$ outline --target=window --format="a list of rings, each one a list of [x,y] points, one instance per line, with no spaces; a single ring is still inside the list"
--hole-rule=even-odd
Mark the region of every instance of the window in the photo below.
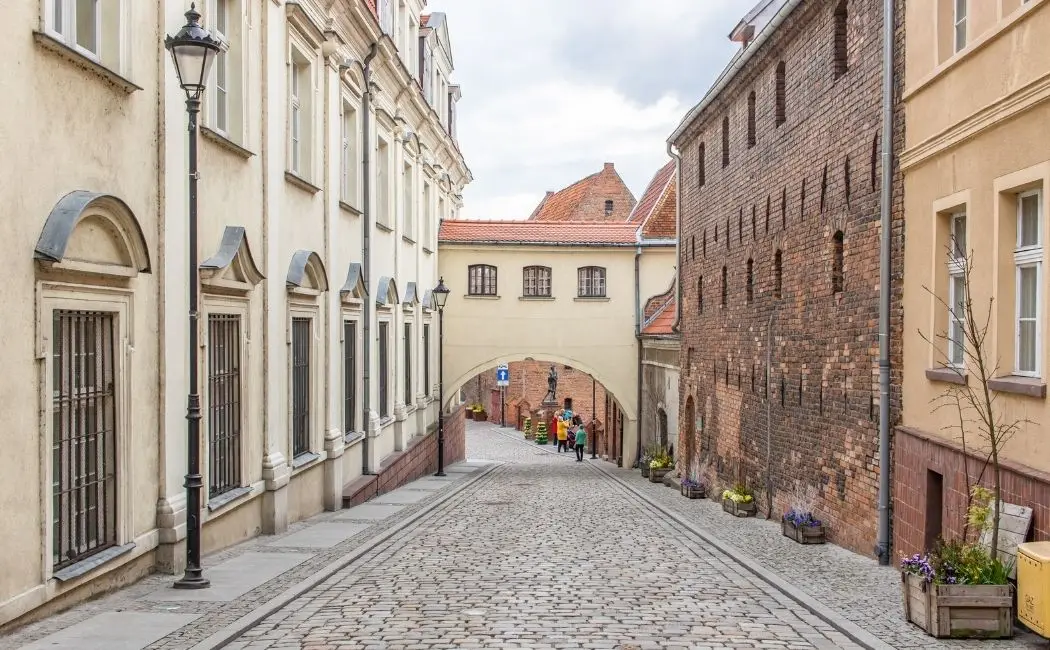
[[[119,71],[121,64],[120,32],[123,15],[119,4],[111,1],[95,0],[48,0],[47,30],[49,34],[88,58]]]
[[[342,173],[341,189],[342,201],[356,207],[358,204],[358,173],[357,160],[358,156],[357,135],[357,114],[354,108],[345,102],[343,105],[342,126],[341,174]]]
[[[751,91],[748,96],[747,137],[747,143],[749,148],[754,146],[756,143],[756,95],[754,91]]]
[[[723,118],[722,129],[722,167],[724,168],[728,166],[730,162],[729,143],[729,118],[727,116]]]
[[[834,17],[834,36],[833,59],[834,73],[836,79],[845,74],[848,69],[848,36],[847,32],[848,18],[848,13],[847,0],[840,0],[835,10]]]
[[[1041,190],[1020,193],[1017,198],[1017,244],[1014,254],[1016,270],[1016,302],[1017,338],[1015,358],[1016,374],[1038,377],[1040,370],[1038,361],[1041,351],[1041,335],[1039,331],[1041,294],[1041,262],[1043,254],[1041,225],[1042,203]]]
[[[950,216],[950,254],[948,264],[949,277],[948,316],[949,327],[948,338],[948,362],[954,366],[962,366],[964,362],[965,342],[965,288],[966,214],[961,213]]]
[[[56,311],[53,316],[52,356],[53,433],[52,448],[52,559],[55,571],[117,544],[117,495],[116,416],[117,354],[116,317],[112,312]]]
[[[532,266],[523,268],[523,297],[551,297],[551,270],[549,267],[537,266]]]
[[[605,200],[604,205],[604,209],[605,217],[611,217],[613,213],[614,204],[614,200]]]
[[[775,76],[775,126],[778,127],[786,121],[786,62],[780,61],[777,66]]]
[[[728,290],[727,279],[727,267],[723,265],[721,273],[721,306],[724,307],[727,305]]]
[[[842,231],[837,231],[833,237],[832,283],[832,289],[833,293],[838,293],[843,291],[844,285],[844,236]]]
[[[220,52],[216,57],[214,64],[215,72],[215,81],[211,98],[214,103],[213,112],[214,124],[217,129],[225,133],[229,130],[229,74],[230,63],[228,53]],[[224,41],[229,41],[229,0],[214,0],[214,13],[212,17],[213,33],[216,37]]]
[[[208,387],[209,499],[241,486],[241,411],[240,316],[231,314],[210,314],[208,318]]]
[[[344,433],[350,433],[357,430],[357,322],[348,320],[343,323],[343,407],[343,421]]]
[[[422,224],[421,240],[425,248],[429,248],[431,245],[433,226],[433,213],[431,205],[432,201],[432,196],[430,184],[424,181],[423,186],[423,197],[422,214],[421,218]]]
[[[578,297],[606,297],[606,269],[603,267],[590,266],[578,268]]]
[[[706,181],[705,166],[706,160],[705,143],[700,143],[698,151],[698,186],[703,187]]]
[[[778,299],[782,296],[783,276],[783,270],[782,251],[780,250],[776,250],[774,258],[774,298]]]
[[[698,313],[703,313],[704,304],[703,285],[703,276],[701,275],[698,280],[697,284],[698,300]]]
[[[412,344],[412,323],[404,323],[404,400],[406,405],[413,405],[412,374],[412,351],[414,346]]]
[[[389,322],[381,321],[378,324],[378,356],[379,388],[378,392],[379,408],[379,415],[382,420],[388,418],[390,413],[388,388],[389,382],[389,361],[388,357],[389,347]]]
[[[403,181],[402,185],[403,189],[403,235],[409,239],[414,240],[416,235],[415,218],[415,204],[413,186],[413,170],[411,165],[405,164],[403,170]]]
[[[493,296],[497,295],[497,270],[495,266],[487,265],[472,265],[468,267],[468,294],[474,296]]]
[[[290,68],[290,112],[289,122],[290,144],[290,171],[298,176],[309,179],[311,172],[311,147],[312,121],[311,98],[312,94],[311,69],[308,59],[297,50],[293,50]]]
[[[430,373],[430,325],[426,323],[423,326],[423,330],[422,334],[423,340],[423,393],[429,397],[431,392]]]
[[[746,299],[748,303],[753,302],[754,292],[754,267],[752,259],[748,259],[746,263]]]
[[[390,147],[385,140],[379,139],[377,145],[376,197],[377,209],[376,219],[379,224],[389,227],[392,222],[390,216],[391,206],[390,185],[391,173]]]
[[[308,318],[292,318],[292,420],[293,458],[310,452],[310,408],[311,338],[312,320]]]
[[[386,34],[392,34],[394,25],[393,18],[393,9],[391,0],[378,0],[378,11],[381,28]]]
[[[967,18],[968,0],[954,0],[954,15],[953,19],[954,29],[954,51],[958,52],[966,47],[967,39]]]

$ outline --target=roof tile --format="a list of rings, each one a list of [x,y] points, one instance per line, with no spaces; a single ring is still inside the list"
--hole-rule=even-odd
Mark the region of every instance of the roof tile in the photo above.
[[[539,221],[625,221],[636,204],[636,200],[616,170],[613,163],[605,163],[602,170],[586,177],[556,192],[548,192],[528,218]],[[605,205],[610,199],[613,203],[612,214],[606,214]]]
[[[562,221],[491,221],[469,220],[446,220],[441,223],[439,237],[440,243],[542,244],[611,245],[632,245],[636,243],[638,225],[624,222]]]

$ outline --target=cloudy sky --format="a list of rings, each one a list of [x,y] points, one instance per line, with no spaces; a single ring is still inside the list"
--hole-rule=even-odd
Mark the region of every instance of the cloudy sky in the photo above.
[[[665,140],[690,107],[697,102],[727,63],[736,47],[726,37],[741,17],[753,7],[754,0],[429,0],[427,10],[446,12],[455,66],[453,81],[462,85],[463,98],[459,104],[459,140],[475,180],[465,189],[463,219],[525,219],[547,190],[557,190],[613,161],[633,193],[638,197],[653,174],[667,159]]]

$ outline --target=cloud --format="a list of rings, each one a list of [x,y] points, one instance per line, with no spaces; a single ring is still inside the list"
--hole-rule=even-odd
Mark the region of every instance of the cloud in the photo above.
[[[667,160],[665,140],[690,107],[697,102],[727,62],[735,47],[725,37],[751,4],[732,0],[621,0],[599,3],[589,0],[429,0],[427,10],[446,12],[456,68],[452,80],[462,85],[463,97],[457,109],[460,144],[475,179],[465,190],[463,218],[526,218],[547,190],[556,190],[600,169],[603,163],[612,161],[633,192],[640,195],[654,172]]]

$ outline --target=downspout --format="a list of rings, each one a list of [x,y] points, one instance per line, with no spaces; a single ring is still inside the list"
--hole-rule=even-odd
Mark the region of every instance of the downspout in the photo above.
[[[363,159],[362,164],[363,178],[362,187],[363,191],[362,210],[363,253],[362,267],[365,286],[371,290],[371,265],[370,234],[373,217],[371,207],[371,134],[371,62],[378,52],[377,43],[373,43],[368,54],[363,61],[363,71],[364,89],[362,98],[363,140]],[[370,464],[370,450],[369,429],[371,421],[370,415],[371,379],[371,330],[372,298],[369,290],[365,297],[363,309],[363,420],[364,436],[362,442],[362,475],[373,474]]]
[[[636,439],[636,454],[634,467],[637,467],[641,457],[642,419],[642,362],[643,358],[641,332],[641,321],[642,315],[640,277],[640,261],[642,252],[640,228],[636,236],[638,240],[634,261],[635,316],[635,334],[637,346],[637,364]],[[623,450],[623,437],[621,432],[620,441],[620,461],[617,465],[622,466]]]
[[[681,155],[674,152],[672,143],[668,142],[666,147],[667,153],[675,162],[676,234],[675,240],[676,256],[676,269],[675,276],[676,292],[675,317],[672,332],[680,332],[682,298],[682,286],[681,281],[682,265],[681,240],[682,236],[681,199]]]
[[[766,443],[766,480],[767,502],[767,520],[772,518],[773,483],[772,478],[772,452],[771,445],[772,431],[771,408],[772,398],[770,392],[772,349],[772,324],[776,313],[775,306],[767,321],[766,386],[766,426],[767,430]]]
[[[878,537],[876,551],[880,565],[887,566],[890,561],[890,340],[891,245],[892,241],[891,207],[893,167],[893,137],[894,37],[895,31],[894,0],[884,0],[883,41],[883,84],[882,101],[883,107],[882,166],[880,218],[881,232],[879,312],[879,460],[880,464]]]

